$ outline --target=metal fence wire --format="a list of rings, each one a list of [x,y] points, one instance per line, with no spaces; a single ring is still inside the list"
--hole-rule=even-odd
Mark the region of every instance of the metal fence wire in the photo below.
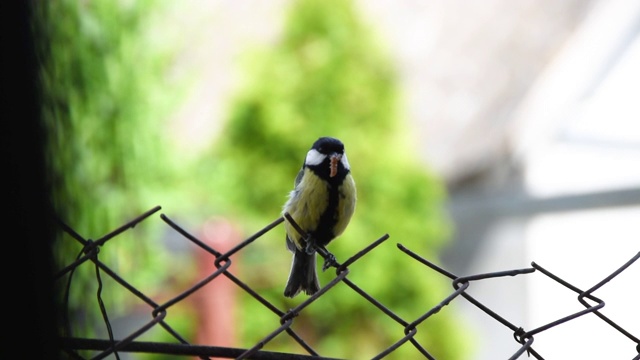
[[[409,261],[417,261],[424,265],[426,270],[436,272],[452,281],[453,291],[434,307],[425,310],[424,314],[415,319],[403,319],[349,279],[350,266],[390,237],[384,235],[342,263],[333,262],[336,272],[335,278],[296,307],[286,311],[278,308],[229,271],[233,256],[285,221],[289,221],[300,233],[304,235],[287,213],[223,254],[209,246],[163,214],[159,216],[170,227],[214,257],[216,270],[185,291],[175,296],[165,303],[159,304],[126,281],[99,259],[99,249],[128,229],[132,228],[161,209],[159,205],[97,240],[88,240],[60,221],[62,229],[83,245],[80,256],[53,276],[56,281],[67,279],[67,300],[74,270],[86,262],[91,262],[95,265],[99,300],[102,283],[101,276],[108,276],[150,306],[153,319],[121,339],[114,339],[105,307],[100,299],[99,304],[110,339],[93,339],[66,337],[61,338],[62,350],[73,359],[84,359],[78,354],[82,350],[100,351],[91,359],[102,359],[113,354],[118,360],[120,352],[150,353],[199,357],[206,360],[210,357],[244,359],[285,359],[328,358],[317,353],[292,327],[297,316],[341,281],[353,290],[356,296],[361,296],[378,309],[382,315],[390,318],[399,324],[398,340],[392,344],[386,344],[373,359],[381,359],[403,346],[414,346],[426,359],[435,359],[415,338],[418,326],[455,300],[464,299],[512,331],[513,339],[521,347],[507,359],[517,359],[526,355],[539,359],[545,358],[533,348],[535,336],[554,327],[586,315],[596,316],[629,340],[629,358],[640,360],[640,339],[600,312],[606,303],[592,294],[640,259],[640,252],[608,276],[586,290],[580,289],[566,281],[534,262],[527,268],[471,275],[460,277],[438,266],[402,245],[396,244],[401,254],[406,255]],[[266,308],[279,317],[279,323],[274,325],[273,331],[249,348],[234,348],[214,346],[191,345],[183,337],[164,321],[171,307],[193,294],[207,284],[224,275]],[[585,309],[532,329],[526,329],[511,322],[467,293],[474,282],[500,277],[529,275],[537,272],[578,295],[577,300]],[[263,351],[263,347],[283,331],[304,348],[309,355]],[[179,342],[177,343],[143,342],[135,340],[153,327],[161,327]],[[326,259],[332,256],[325,248],[317,248],[318,253]]]

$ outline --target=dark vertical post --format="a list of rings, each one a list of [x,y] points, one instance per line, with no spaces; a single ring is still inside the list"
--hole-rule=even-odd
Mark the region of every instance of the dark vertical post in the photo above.
[[[1,246],[2,260],[2,312],[12,319],[4,327],[4,343],[11,344],[1,351],[14,349],[23,352],[12,356],[45,359],[59,359],[57,342],[56,309],[53,298],[52,255],[53,232],[50,219],[50,199],[45,178],[44,137],[40,110],[35,42],[32,25],[33,1],[9,1],[0,3],[0,46],[2,54],[0,58],[0,129],[2,149],[1,158],[2,199],[0,203],[3,221]]]

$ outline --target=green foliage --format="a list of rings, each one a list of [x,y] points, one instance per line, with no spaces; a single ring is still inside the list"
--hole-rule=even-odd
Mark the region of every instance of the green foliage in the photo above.
[[[35,5],[34,28],[38,38],[42,90],[43,116],[48,136],[48,164],[57,215],[82,236],[96,240],[159,203],[158,193],[165,189],[164,182],[172,182],[176,172],[162,142],[162,114],[175,103],[158,90],[164,87],[162,72],[170,59],[166,49],[150,46],[148,29],[155,13],[149,1],[90,1],[62,0],[39,2]],[[104,246],[99,257],[120,273],[135,273],[134,284],[145,289],[162,280],[162,263],[166,261],[162,247],[156,246],[153,252],[149,251],[159,232],[159,226],[140,225],[117,238],[118,246]],[[96,286],[95,271],[88,261],[74,274],[70,302],[71,314],[82,312],[88,323],[100,317],[97,304],[87,302],[87,294],[95,300]],[[60,267],[70,264],[82,247],[67,235],[57,240],[56,262]],[[113,290],[121,287],[115,283],[105,286],[102,296],[111,310],[127,303],[134,297]],[[62,289],[66,282],[59,279],[56,284]]]
[[[350,279],[405,319],[412,321],[436,304],[450,292],[449,285],[424,267],[397,250],[394,243],[399,242],[432,259],[449,234],[449,227],[441,207],[446,195],[442,183],[419,165],[398,115],[399,96],[395,73],[389,61],[367,27],[358,20],[351,2],[342,0],[302,0],[293,3],[280,41],[273,48],[253,57],[247,82],[234,103],[224,132],[212,152],[200,166],[200,170],[213,176],[209,181],[211,198],[224,213],[240,218],[247,232],[254,232],[277,217],[310,145],[320,136],[330,135],[341,139],[345,144],[358,190],[358,203],[355,215],[345,234],[330,244],[327,248],[343,261],[385,233],[390,233],[391,239],[351,267]],[[359,358],[372,356],[401,338],[402,326],[384,319],[383,314],[343,284],[339,285],[295,319],[294,329],[303,333],[321,354],[334,357]],[[266,297],[286,310],[304,300],[304,295],[292,300],[285,299],[282,294],[289,267],[290,255],[284,248],[284,230],[280,227],[243,252],[242,275]],[[451,314],[443,311],[420,326],[417,338],[438,358],[454,359],[462,357]],[[247,296],[242,302],[244,342],[252,345],[272,330],[276,317]],[[284,334],[265,346],[277,351],[302,351]],[[410,345],[393,353],[393,358],[412,358],[417,352]],[[324,285],[335,276],[329,272],[320,276]]]
[[[419,317],[451,292],[448,283],[396,249],[397,241],[432,259],[448,237],[449,227],[441,208],[446,196],[442,183],[419,164],[400,117],[397,78],[383,48],[377,44],[370,28],[360,22],[350,0],[302,0],[293,2],[279,44],[250,58],[246,83],[233,103],[224,131],[211,150],[195,162],[177,162],[163,132],[166,115],[179,99],[175,85],[168,87],[162,75],[170,61],[171,44],[149,38],[159,11],[151,1],[104,1],[84,2],[64,0],[38,3],[35,23],[41,49],[44,115],[49,137],[51,175],[58,215],[82,235],[96,239],[157,204],[196,223],[212,211],[238,220],[246,233],[253,233],[278,217],[308,148],[318,136],[333,135],[345,143],[358,189],[357,211],[345,234],[327,246],[341,262],[387,232],[392,238],[351,266],[349,278],[408,322]],[[403,328],[341,283],[297,317],[293,326],[321,354],[334,357],[359,358],[370,357],[401,338]],[[193,278],[175,252],[170,258],[159,242],[165,225],[157,221],[143,224],[117,237],[118,244],[102,247],[100,257],[146,295],[163,284],[169,270],[185,289]],[[292,258],[284,246],[284,230],[280,226],[238,254],[238,276],[284,310],[299,304],[305,296],[285,300],[282,294]],[[436,358],[461,359],[460,339],[449,311],[442,311],[419,327],[418,339]],[[273,330],[278,318],[244,293],[240,299],[242,346],[252,345]],[[96,278],[91,266],[82,266],[81,283],[73,279],[71,312],[89,311],[88,325],[100,324],[97,304],[88,304],[88,294],[95,298]],[[126,304],[133,297],[112,281],[106,281],[102,295],[109,310]],[[168,322],[182,334],[192,335],[193,313],[174,310]],[[81,248],[69,237],[60,240],[57,253],[59,265],[68,265]],[[269,350],[302,352],[285,334],[266,344]],[[412,358],[418,354],[409,344],[392,354],[389,358]],[[323,286],[335,276],[331,271],[320,274]],[[177,294],[172,288],[164,297]]]

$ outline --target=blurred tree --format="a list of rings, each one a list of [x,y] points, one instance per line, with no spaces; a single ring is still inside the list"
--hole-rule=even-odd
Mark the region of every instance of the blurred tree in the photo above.
[[[107,1],[81,2],[73,0],[34,2],[34,27],[38,42],[43,120],[46,128],[49,173],[57,216],[83,236],[95,240],[156,205],[157,196],[174,177],[176,172],[162,138],[163,114],[175,104],[176,86],[171,94],[159,91],[165,87],[163,72],[171,59],[168,51],[149,41],[149,27],[159,9],[148,1]],[[164,280],[166,258],[163,247],[157,245],[151,252],[152,241],[158,238],[161,221],[151,226],[142,225],[121,235],[125,238],[135,232],[135,241],[119,241],[118,246],[104,246],[99,256],[121,274],[133,274],[126,279],[143,289],[153,288]],[[97,304],[87,303],[87,295],[96,293],[95,271],[88,261],[74,275],[69,302],[70,313],[73,317],[75,336],[94,330],[101,318]],[[110,310],[121,309],[135,299],[119,285],[107,281],[101,294]],[[67,236],[59,239],[55,245],[56,264],[60,267],[70,264],[81,249],[79,243]],[[55,284],[62,290],[67,282],[58,280]]]
[[[395,241],[433,259],[451,230],[442,209],[446,194],[442,183],[420,165],[399,116],[397,78],[390,62],[368,28],[360,21],[350,0],[300,0],[292,3],[280,41],[271,49],[251,57],[248,80],[234,102],[224,132],[199,168],[202,174],[209,174],[207,198],[216,203],[220,211],[242,220],[248,232],[253,232],[277,217],[310,145],[320,136],[335,136],[345,143],[358,189],[358,203],[355,215],[344,235],[329,244],[328,248],[341,262],[387,232],[392,239],[352,266],[349,278],[406,320],[412,321],[443,299],[450,291],[448,283],[396,249]],[[346,286],[340,284],[307,309],[295,321],[294,326],[322,355],[347,358],[360,358],[374,355],[403,336],[403,329]],[[282,294],[289,268],[290,255],[285,248],[283,228],[278,228],[244,251],[243,276],[266,297],[286,309],[302,301],[304,295],[289,301]],[[419,327],[417,338],[436,358],[458,359],[463,357],[461,338],[450,310],[434,316]],[[243,335],[247,345],[259,340],[274,329],[274,316],[248,296],[241,304]],[[267,348],[280,351],[300,351],[284,334],[268,344]],[[392,358],[413,358],[419,353],[409,344],[394,352]],[[323,286],[335,275],[329,271],[320,277]]]
[[[449,291],[449,284],[395,249],[398,241],[432,259],[451,231],[441,208],[446,195],[442,183],[419,164],[399,115],[399,96],[394,71],[382,48],[358,18],[350,0],[300,0],[292,3],[281,41],[274,48],[252,57],[246,84],[233,105],[223,134],[199,162],[177,162],[161,131],[167,111],[179,100],[174,85],[168,93],[162,74],[171,58],[159,42],[148,41],[150,25],[159,9],[154,1],[83,2],[64,0],[35,5],[40,48],[43,112],[47,128],[50,171],[58,214],[83,236],[98,238],[157,203],[192,220],[212,211],[241,220],[247,233],[254,232],[277,217],[309,147],[318,136],[336,136],[345,142],[358,188],[359,202],[353,219],[345,234],[328,246],[341,262],[387,232],[392,238],[352,266],[349,278],[406,320],[412,321],[443,299]],[[351,358],[371,357],[403,336],[402,328],[341,283],[297,317],[294,326],[322,355]],[[164,226],[158,222],[129,230],[137,232],[132,240],[104,247],[99,255],[145,293],[160,286],[169,270],[176,272],[176,253],[169,255],[156,243]],[[280,227],[241,252],[243,278],[270,300],[286,310],[305,298],[285,299],[282,294],[292,258],[284,246],[284,230]],[[436,358],[461,359],[461,338],[450,311],[442,311],[420,326],[417,338]],[[244,296],[240,309],[244,345],[252,345],[271,331],[278,320],[253,299]],[[87,304],[87,294],[95,292],[96,284],[92,266],[82,266],[84,282],[74,280],[69,307],[90,325],[98,324],[98,307]],[[132,297],[115,284],[105,281],[103,295],[109,308],[126,305]],[[81,248],[71,239],[62,239],[56,251],[59,266],[68,265]],[[301,351],[285,334],[266,345],[270,350]],[[392,358],[416,357],[417,351],[408,345],[393,353]],[[193,322],[171,313],[183,335]],[[320,275],[323,286],[334,276],[330,270]],[[184,267],[180,267],[180,278],[187,278]]]

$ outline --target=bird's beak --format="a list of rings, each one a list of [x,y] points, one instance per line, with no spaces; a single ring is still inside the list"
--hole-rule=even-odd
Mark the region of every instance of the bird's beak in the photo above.
[[[340,154],[335,153],[331,155],[330,156],[330,177],[335,177],[333,176],[337,175],[338,169],[338,164],[342,157],[342,155]]]

